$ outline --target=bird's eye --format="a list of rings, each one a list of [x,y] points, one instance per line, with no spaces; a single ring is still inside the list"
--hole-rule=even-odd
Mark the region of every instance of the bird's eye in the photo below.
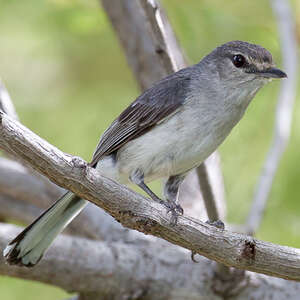
[[[240,68],[244,66],[246,61],[245,57],[239,54],[238,55],[234,55],[232,60],[234,65],[238,68]]]

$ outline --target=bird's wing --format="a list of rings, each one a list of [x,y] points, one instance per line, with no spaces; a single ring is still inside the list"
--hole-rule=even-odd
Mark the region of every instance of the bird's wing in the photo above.
[[[147,90],[140,96],[126,109],[122,112],[119,116],[103,134],[96,149],[91,162],[90,165],[94,167],[101,158],[114,152],[128,142],[139,136],[144,134],[154,126],[178,110],[181,105],[184,101],[189,88],[190,80],[190,68],[186,68],[168,76],[160,81],[151,88]]]

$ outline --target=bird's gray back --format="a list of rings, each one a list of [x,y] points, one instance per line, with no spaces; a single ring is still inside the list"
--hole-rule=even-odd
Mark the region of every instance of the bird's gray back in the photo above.
[[[156,83],[153,87],[147,90],[140,96],[126,109],[118,117],[103,134],[97,147],[92,160],[91,165],[95,165],[103,156],[109,155],[119,149],[128,142],[146,133],[154,126],[161,122],[166,118],[174,113],[180,107],[185,100],[190,88],[191,77],[193,73],[192,67],[188,67],[170,75]]]

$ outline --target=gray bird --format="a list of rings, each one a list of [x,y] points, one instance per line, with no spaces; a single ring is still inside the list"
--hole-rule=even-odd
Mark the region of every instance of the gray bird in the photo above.
[[[165,205],[172,214],[171,221],[175,223],[178,215],[184,212],[178,203],[177,198],[179,187],[188,171],[200,165],[219,146],[242,117],[247,107],[259,89],[272,79],[287,77],[285,73],[275,67],[271,54],[261,46],[239,41],[232,41],[218,47],[205,57],[197,64],[178,71],[157,82],[154,86],[144,92],[126,109],[119,116],[103,134],[97,147],[90,165],[98,170],[100,174],[124,184],[134,183],[146,192],[152,199]],[[34,266],[41,258],[43,254],[55,238],[67,225],[85,206],[88,202],[69,191],[63,196],[22,232],[5,248],[4,255],[8,263],[29,266]],[[159,178],[167,178],[164,189],[165,202],[158,198],[148,187],[146,183]]]

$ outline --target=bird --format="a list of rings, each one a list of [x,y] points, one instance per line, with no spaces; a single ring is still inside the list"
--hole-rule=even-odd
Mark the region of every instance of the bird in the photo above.
[[[178,201],[179,188],[188,172],[202,163],[211,153],[215,151],[241,119],[251,101],[259,90],[274,78],[286,78],[286,74],[275,66],[271,53],[262,46],[242,41],[230,41],[216,48],[202,59],[199,63],[182,69],[156,82],[152,87],[145,91],[119,115],[102,135],[89,166],[95,169],[102,175],[123,184],[135,184],[147,193],[152,200],[163,204],[171,215],[170,223],[176,224],[178,215],[183,214],[183,210]],[[55,238],[89,202],[69,191],[65,194],[7,245],[2,253],[9,264],[30,267],[36,265]],[[157,179],[166,179],[163,191],[164,199],[160,199],[146,184]]]

